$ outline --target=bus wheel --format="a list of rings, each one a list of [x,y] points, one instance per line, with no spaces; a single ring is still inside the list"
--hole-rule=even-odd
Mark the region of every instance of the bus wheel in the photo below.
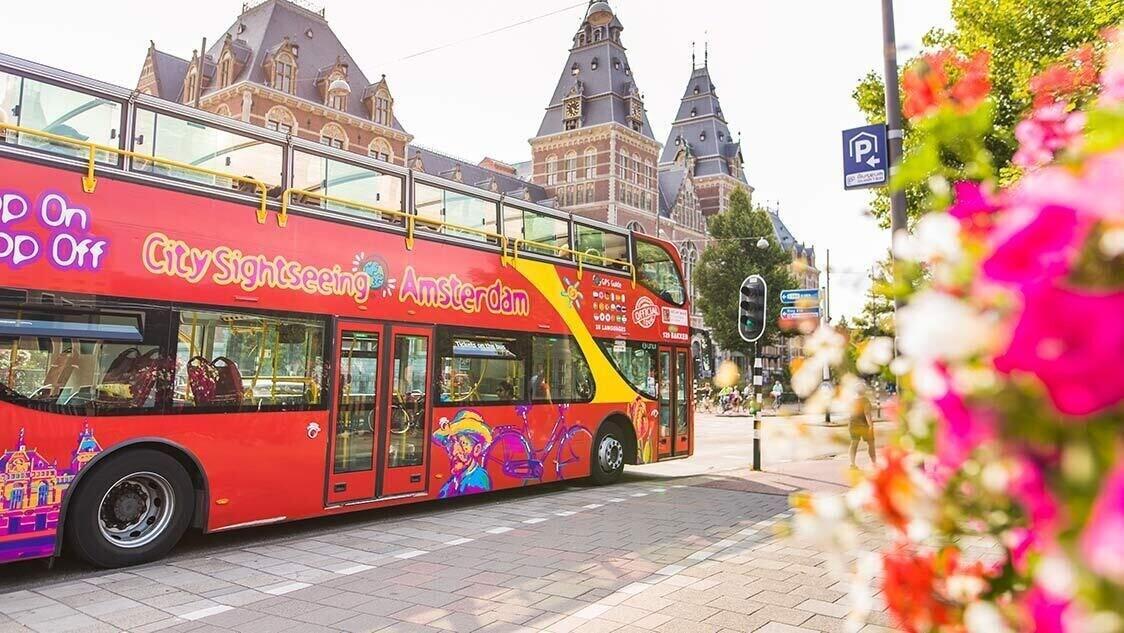
[[[190,524],[194,503],[194,491],[189,475],[176,459],[160,451],[149,449],[140,449],[123,452],[95,466],[95,470],[83,479],[67,511],[66,526],[67,543],[79,557],[96,566],[107,568],[129,566],[157,560],[169,552],[181,538]]]
[[[623,472],[624,462],[624,445],[618,428],[612,421],[602,424],[592,445],[591,474],[591,480],[598,485],[605,485],[615,483],[620,479]]]

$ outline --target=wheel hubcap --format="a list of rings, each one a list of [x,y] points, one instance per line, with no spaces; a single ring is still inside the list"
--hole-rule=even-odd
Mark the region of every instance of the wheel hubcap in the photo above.
[[[612,472],[620,468],[623,463],[623,446],[615,437],[607,436],[602,439],[598,450],[599,462],[601,467],[604,472]]]
[[[175,500],[171,485],[163,476],[149,472],[127,475],[111,486],[102,499],[99,509],[99,529],[104,538],[115,545],[124,548],[137,548],[152,542],[167,529],[175,508]]]

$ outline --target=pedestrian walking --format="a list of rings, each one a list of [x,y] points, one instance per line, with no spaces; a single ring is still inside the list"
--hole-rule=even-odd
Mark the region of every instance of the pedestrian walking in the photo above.
[[[862,389],[857,396],[853,405],[849,421],[850,445],[849,452],[851,469],[857,469],[857,454],[860,442],[865,440],[867,447],[867,451],[872,465],[876,459],[875,450],[875,439],[870,405],[866,389]]]

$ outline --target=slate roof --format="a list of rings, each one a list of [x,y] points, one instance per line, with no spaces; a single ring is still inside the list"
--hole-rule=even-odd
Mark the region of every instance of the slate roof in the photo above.
[[[660,165],[672,165],[679,151],[686,146],[696,159],[695,176],[730,174],[730,164],[733,159],[740,156],[740,142],[733,137],[724,116],[708,66],[704,65],[693,69],[685,90],[675,119],[660,158]],[[738,179],[747,184],[743,171]]]
[[[552,198],[543,187],[512,175],[482,167],[475,163],[455,158],[437,151],[411,144],[408,148],[408,165],[413,166],[416,158],[420,156],[424,173],[452,180],[452,175],[459,166],[463,184],[491,191],[490,184],[494,178],[498,188],[497,192],[512,197],[523,199],[524,191],[530,192],[530,201],[542,204]]]
[[[686,168],[678,166],[672,166],[665,169],[659,170],[658,176],[659,198],[660,205],[659,210],[661,216],[670,217],[687,174]]]
[[[153,62],[157,83],[158,96],[164,99],[177,101],[181,100],[184,81],[190,61],[153,48]]]
[[[587,14],[574,37],[574,44],[566,61],[536,136],[544,136],[564,131],[563,112],[563,101],[579,81],[584,98],[581,127],[590,127],[614,121],[631,129],[628,117],[627,98],[636,85],[623,45],[611,36],[596,42],[592,41],[592,29]],[[606,27],[610,33],[618,33],[624,29],[615,15]],[[645,112],[642,134],[654,140],[654,136]],[[578,72],[577,76],[572,73],[576,65]],[[596,58],[597,68],[593,69],[593,62]],[[579,36],[584,36],[584,41],[579,41]],[[596,5],[608,5],[599,1]]]
[[[767,209],[767,215],[773,226],[774,232],[778,241],[780,246],[786,251],[792,252],[797,256],[802,256],[812,260],[814,256],[814,249],[810,246],[805,246],[803,242],[798,241],[781,219],[778,212],[772,209]]]
[[[371,117],[361,100],[373,84],[362,71],[332,30],[323,16],[287,0],[266,0],[240,14],[227,30],[211,42],[205,56],[204,75],[213,76],[228,34],[232,40],[235,57],[240,64],[232,81],[246,81],[267,85],[264,60],[281,46],[286,38],[297,47],[297,80],[295,96],[319,104],[324,102],[315,81],[322,70],[335,65],[338,60],[348,65],[348,82],[352,89],[346,113],[368,121]],[[189,61],[157,51],[159,58],[157,73],[161,98],[179,100]],[[220,90],[216,81],[204,89],[204,95]],[[395,116],[391,122],[394,129],[405,132]]]

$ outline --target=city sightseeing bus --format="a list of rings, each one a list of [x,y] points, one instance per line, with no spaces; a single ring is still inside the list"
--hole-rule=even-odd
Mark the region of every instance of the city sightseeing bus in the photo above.
[[[511,198],[0,55],[0,562],[73,554],[97,566],[116,567],[153,560],[166,554],[190,526],[212,532],[564,480],[616,481],[625,465],[685,457],[693,451],[688,309],[680,259],[672,244]]]

